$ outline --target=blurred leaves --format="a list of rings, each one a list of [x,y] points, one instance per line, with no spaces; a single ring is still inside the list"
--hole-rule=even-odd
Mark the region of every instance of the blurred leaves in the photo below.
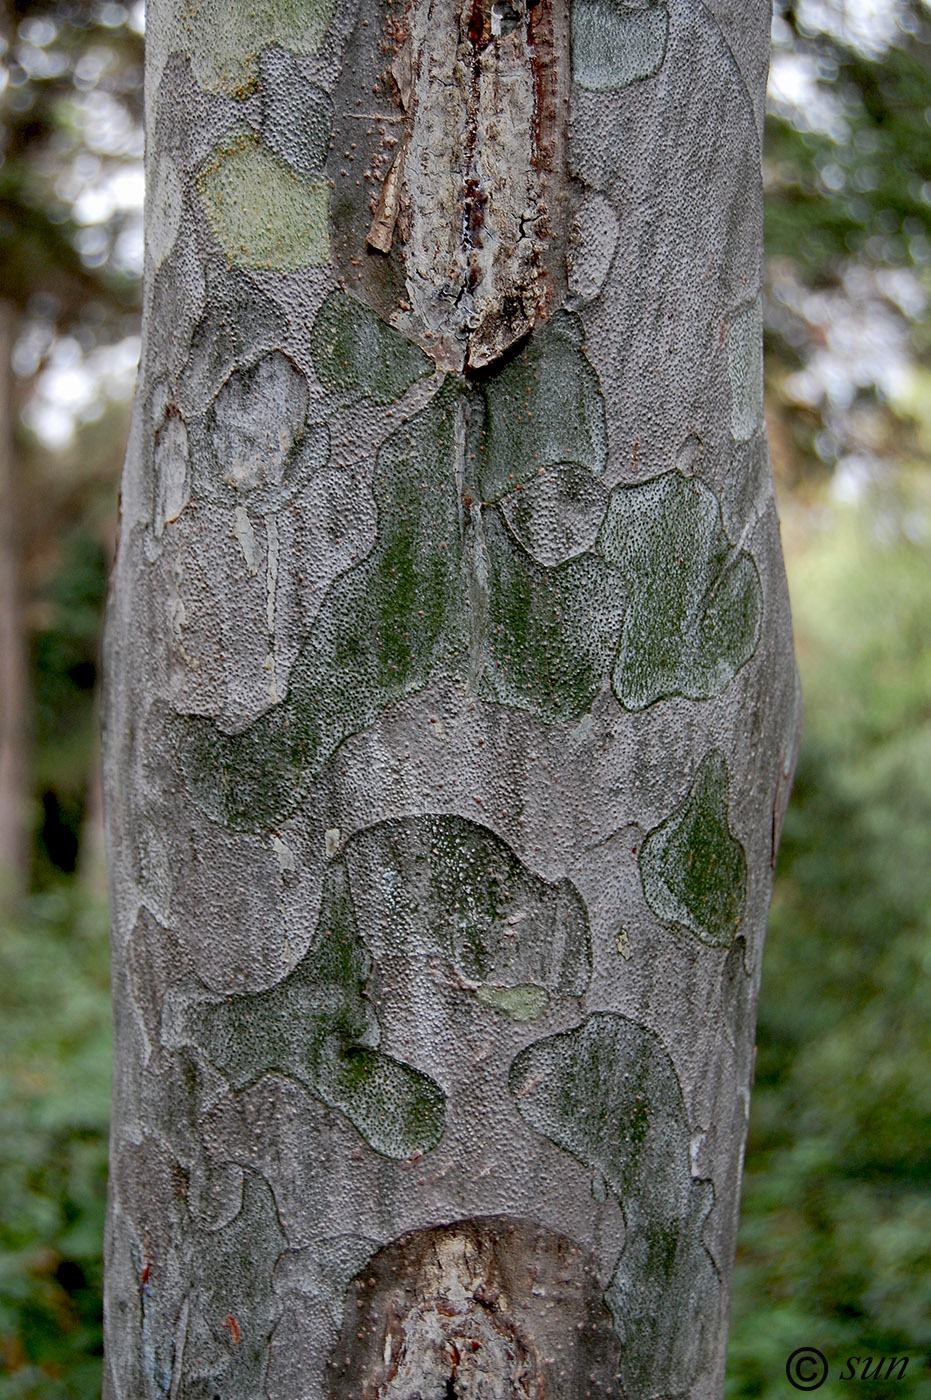
[[[77,888],[53,890],[32,899],[19,924],[0,929],[0,1361],[0,1397],[9,1400],[91,1400],[100,1393],[101,1322],[100,1318],[101,1248],[105,1203],[110,1060],[108,954],[105,907]]]
[[[790,572],[807,716],[800,767],[786,825],[766,953],[732,1330],[730,1396],[785,1396],[785,1357],[798,1345],[816,1345],[840,1366],[847,1355],[910,1355],[909,1397],[931,1396],[931,1275],[927,1266],[931,1200],[931,775],[931,501],[924,476],[873,491],[869,507],[836,507],[794,544]],[[922,519],[927,534],[921,544],[878,530],[884,517]],[[896,1394],[894,1383],[871,1383],[870,1395]],[[841,1395],[845,1387],[831,1380],[820,1393]]]

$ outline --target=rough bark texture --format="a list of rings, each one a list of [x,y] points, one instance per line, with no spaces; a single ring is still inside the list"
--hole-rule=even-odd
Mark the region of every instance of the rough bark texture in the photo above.
[[[148,238],[144,354],[123,492],[122,529],[108,629],[107,789],[112,863],[117,1048],[107,1298],[107,1387],[112,1400],[449,1400],[719,1396],[762,940],[799,715],[789,616],[762,417],[760,107],[768,41],[769,3],[405,0],[398,4],[157,0],[148,11]]]

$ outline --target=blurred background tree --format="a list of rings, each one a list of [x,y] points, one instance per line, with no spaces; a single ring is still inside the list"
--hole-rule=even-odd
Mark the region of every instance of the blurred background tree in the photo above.
[[[773,459],[781,505],[807,712],[799,774],[784,837],[766,959],[732,1331],[730,1397],[785,1397],[785,1357],[798,1346],[817,1345],[833,1363],[822,1397],[850,1394],[837,1377],[846,1356],[909,1355],[904,1382],[870,1382],[871,1397],[931,1397],[931,1081],[931,372],[931,11],[925,0],[777,0],[765,177],[768,200],[767,386]],[[22,658],[20,719],[0,710],[0,813],[6,734],[18,776],[18,845],[0,935],[0,1400],[90,1400],[100,1389],[100,1246],[105,1188],[109,1021],[105,920],[100,880],[94,703],[98,637],[135,356],[141,245],[141,4],[61,2],[0,7],[0,353],[0,419],[9,400],[0,447],[0,669]]]

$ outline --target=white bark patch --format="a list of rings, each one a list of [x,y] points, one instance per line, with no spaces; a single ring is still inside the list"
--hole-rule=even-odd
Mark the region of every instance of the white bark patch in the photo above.
[[[256,575],[258,567],[258,560],[255,536],[253,528],[247,512],[242,506],[236,506],[234,513],[234,530],[250,574]]]
[[[170,413],[156,436],[154,456],[156,486],[153,524],[156,537],[161,537],[166,525],[176,521],[190,499],[190,465],[187,432],[183,421],[177,413]]]
[[[618,221],[608,201],[600,195],[594,195],[585,201],[577,211],[571,228],[566,257],[569,290],[581,301],[586,302],[594,299],[600,291],[607,277],[617,244],[619,233]]]
[[[214,450],[224,479],[229,485],[246,492],[256,487],[281,483],[288,460],[305,420],[308,400],[306,381],[281,352],[274,352],[258,362],[251,370],[234,372],[219,391],[212,413],[212,437]]]
[[[758,297],[754,304],[738,314],[729,327],[727,340],[728,368],[732,399],[731,416],[731,432],[738,442],[748,441],[760,427],[763,415],[763,359],[762,338],[763,332],[762,301]]]
[[[180,226],[183,202],[182,186],[174,163],[167,153],[163,152],[158,155],[152,193],[147,196],[147,213],[145,231],[146,250],[153,269],[157,269],[167,256],[174,244]]]

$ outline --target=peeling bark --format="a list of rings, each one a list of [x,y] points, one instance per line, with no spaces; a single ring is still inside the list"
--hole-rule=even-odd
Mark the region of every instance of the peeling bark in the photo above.
[[[218,0],[152,0],[148,20],[148,228],[143,357],[122,495],[122,529],[107,631],[106,790],[111,853],[116,1044],[106,1329],[108,1400],[584,1400],[715,1400],[720,1394],[760,963],[774,856],[794,763],[800,709],[761,401],[759,99],[769,8],[603,0],[418,0],[338,6],[282,0],[237,9],[218,36]]]

